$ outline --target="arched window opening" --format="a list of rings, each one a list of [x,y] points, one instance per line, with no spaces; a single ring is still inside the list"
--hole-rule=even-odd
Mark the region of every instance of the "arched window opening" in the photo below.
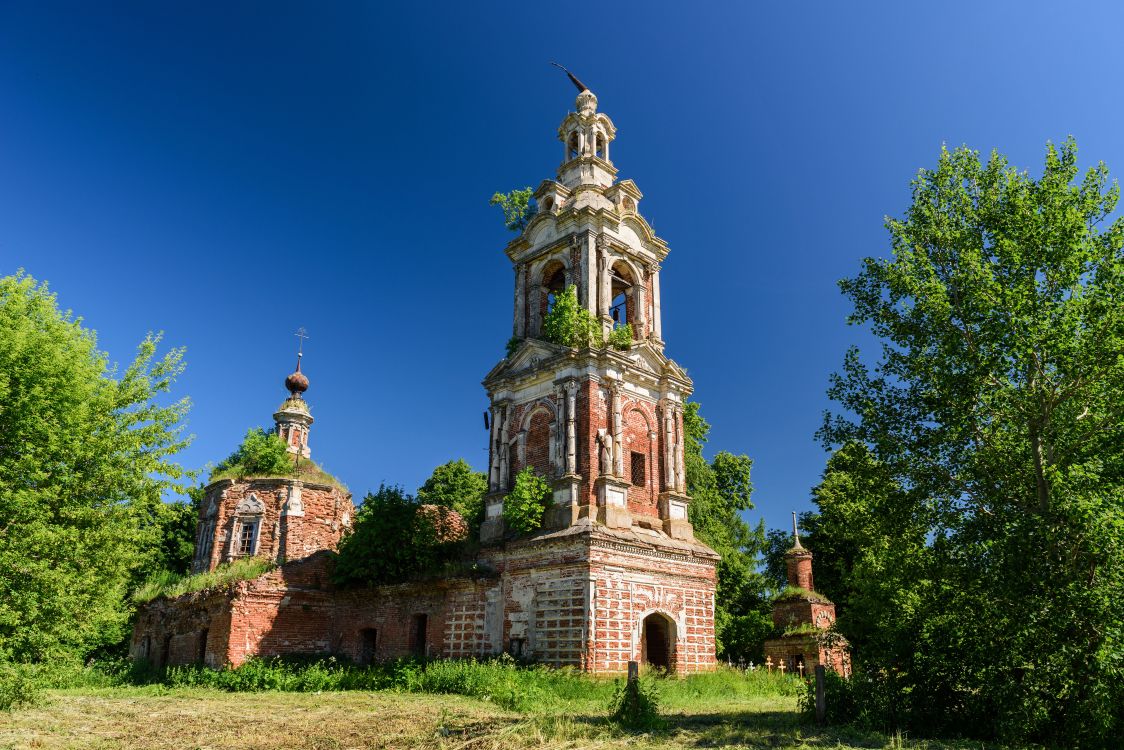
[[[543,201],[541,205],[541,212],[551,212],[554,206],[554,202],[553,197],[547,196]]]
[[[672,662],[672,649],[674,638],[674,624],[666,617],[658,613],[653,613],[646,617],[642,624],[642,655],[643,661],[653,667],[670,671]]]
[[[610,315],[612,319],[614,328],[633,323],[633,312],[631,302],[631,297],[633,286],[631,275],[626,266],[619,264],[612,268],[610,277],[611,289],[611,298]]]
[[[580,142],[578,133],[576,131],[571,133],[568,140],[567,159],[574,159],[579,155],[580,149]]]
[[[209,632],[209,628],[205,628],[200,631],[197,642],[196,664],[204,665],[206,662],[206,654]]]
[[[605,139],[602,133],[597,133],[595,137],[595,155],[599,158],[605,158]]]
[[[552,310],[558,296],[564,292],[566,284],[565,270],[560,268],[556,272],[551,275],[546,284],[547,292],[547,312]]]

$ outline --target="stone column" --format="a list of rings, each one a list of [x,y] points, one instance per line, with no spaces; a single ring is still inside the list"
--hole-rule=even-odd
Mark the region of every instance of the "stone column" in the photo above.
[[[653,316],[651,334],[657,340],[662,341],[662,333],[660,291],[659,274],[661,266],[657,263],[649,267],[649,274],[651,279],[652,289],[652,296]]]
[[[504,491],[508,489],[508,478],[509,474],[508,467],[509,463],[508,448],[508,406],[505,404],[499,406],[499,420],[500,426],[498,430],[499,438],[497,442],[498,464],[499,475],[498,478],[498,491]]]
[[[489,492],[495,492],[499,490],[499,466],[498,433],[497,416],[498,410],[494,404],[489,410],[491,417],[490,421],[489,468]]]
[[[636,322],[634,334],[637,339],[647,338],[648,329],[647,324],[648,317],[647,302],[645,291],[647,279],[639,279],[636,285],[635,298],[636,309],[635,322]]]
[[[524,338],[527,334],[526,329],[525,272],[524,264],[519,264],[515,266],[515,302],[513,335],[520,338]]]
[[[663,407],[663,413],[665,433],[664,450],[664,464],[665,486],[670,492],[676,488],[676,469],[673,410],[669,401],[665,399]]]
[[[682,407],[676,406],[676,416],[677,436],[675,456],[677,467],[677,489],[681,492],[685,492],[685,473],[684,450],[685,445],[684,440],[684,428]]]
[[[622,396],[620,381],[615,381],[609,386],[612,400],[612,430],[613,452],[613,471],[616,476],[623,477],[624,473],[623,460],[623,448],[622,443],[623,439]]]
[[[566,401],[565,413],[566,417],[566,474],[576,474],[576,395],[578,387],[576,381],[570,380],[565,383]]]

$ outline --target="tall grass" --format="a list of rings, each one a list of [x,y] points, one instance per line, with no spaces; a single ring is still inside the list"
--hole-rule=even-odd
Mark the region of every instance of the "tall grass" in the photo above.
[[[409,693],[452,694],[478,698],[510,710],[525,713],[587,712],[604,713],[622,680],[598,678],[574,670],[521,665],[507,656],[485,661],[468,660],[398,661],[360,667],[342,658],[323,657],[252,659],[237,668],[217,670],[200,666],[182,666],[156,670],[144,663],[108,662],[77,672],[58,673],[54,686],[65,688],[158,685],[170,688],[204,688],[232,692],[392,691]],[[720,666],[716,672],[650,680],[659,693],[660,705],[669,710],[689,710],[720,702],[798,695],[803,688],[799,679],[774,672],[745,672]]]
[[[145,603],[162,596],[174,597],[240,581],[253,579],[277,567],[276,563],[262,558],[244,558],[219,566],[214,570],[192,575],[180,575],[165,571],[154,574],[133,592],[132,599],[135,604]]]

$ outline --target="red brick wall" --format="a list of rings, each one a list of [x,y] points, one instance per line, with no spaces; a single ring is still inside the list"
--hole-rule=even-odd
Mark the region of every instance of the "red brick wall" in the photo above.
[[[653,613],[662,614],[675,623],[670,658],[677,674],[712,670],[715,666],[714,613],[715,569],[712,561],[652,551],[627,551],[618,545],[599,547],[591,547],[591,577],[595,583],[592,630],[587,659],[590,670],[605,673],[625,672],[629,660],[641,661],[643,656],[642,623],[644,618]]]
[[[551,463],[551,459],[549,451],[553,417],[545,408],[538,408],[532,413],[526,437],[525,452],[526,465],[532,466],[539,475],[546,477],[553,477],[555,473]]]
[[[275,560],[298,560],[322,549],[335,549],[354,512],[350,494],[334,486],[302,483],[300,492],[304,516],[283,514],[294,480],[278,479],[248,479],[244,480],[221,480],[207,487],[197,526],[196,550],[198,555],[203,547],[203,534],[208,533],[212,547],[204,559],[197,558],[192,569],[197,571],[210,570],[237,556],[238,526],[235,510],[242,501],[253,495],[265,506],[258,523],[257,556]]]
[[[626,402],[623,407],[623,434],[622,447],[624,454],[625,479],[632,481],[631,472],[631,460],[633,451],[644,455],[645,473],[644,484],[631,486],[628,493],[629,508],[633,515],[658,517],[658,489],[654,482],[654,475],[658,472],[659,458],[655,442],[651,438],[651,433],[654,429],[655,420],[651,405],[644,402],[632,400]]]
[[[812,554],[808,552],[798,553],[786,553],[786,568],[788,582],[792,586],[803,588],[810,591],[814,590],[813,581]]]

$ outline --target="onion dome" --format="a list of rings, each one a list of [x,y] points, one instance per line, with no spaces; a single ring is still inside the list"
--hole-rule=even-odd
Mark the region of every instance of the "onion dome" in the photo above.
[[[309,385],[309,380],[301,371],[301,355],[298,355],[298,360],[296,370],[285,378],[285,386],[294,398],[300,398],[300,395],[308,389]]]

